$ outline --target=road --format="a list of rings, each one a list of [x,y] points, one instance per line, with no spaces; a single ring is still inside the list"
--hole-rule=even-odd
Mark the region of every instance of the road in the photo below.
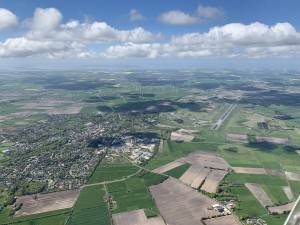
[[[219,119],[211,128],[211,130],[218,130],[223,123],[226,119],[231,113],[234,110],[238,103],[238,100],[232,104],[226,111]]]

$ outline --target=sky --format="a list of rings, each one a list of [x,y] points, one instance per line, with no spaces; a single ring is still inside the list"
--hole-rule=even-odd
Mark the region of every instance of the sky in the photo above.
[[[97,68],[126,67],[139,68],[216,67],[265,67],[300,68],[300,0],[189,0],[103,0],[99,1],[91,0],[80,1],[44,0],[0,0],[0,68],[47,68]]]

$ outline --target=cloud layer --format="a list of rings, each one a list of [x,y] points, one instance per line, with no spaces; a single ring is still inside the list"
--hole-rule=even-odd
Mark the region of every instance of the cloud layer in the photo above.
[[[36,9],[32,18],[25,21],[29,29],[22,35],[18,37],[10,38],[0,42],[0,58],[10,58],[38,56],[52,58],[70,58],[74,57],[85,58],[91,57],[98,58],[143,58],[192,57],[196,58],[207,57],[221,57],[226,58],[239,57],[252,58],[275,57],[300,57],[300,34],[290,23],[278,23],[273,26],[269,26],[258,22],[249,24],[233,23],[222,26],[213,27],[207,32],[196,32],[173,36],[168,39],[161,39],[160,35],[148,31],[141,27],[125,30],[116,29],[104,22],[99,21],[89,22],[81,22],[77,20],[73,20],[63,23],[63,14],[54,8],[40,9]],[[175,25],[181,25],[197,23],[201,20],[209,20],[223,17],[224,13],[221,9],[199,6],[197,12],[194,16],[177,11],[171,11],[166,13],[160,20],[170,24],[170,20]],[[0,29],[7,29],[18,25],[18,20],[16,16],[8,10],[0,9]],[[132,15],[136,16],[134,20],[140,20],[138,11],[132,11]],[[91,46],[99,46],[98,49],[103,49],[96,52]]]

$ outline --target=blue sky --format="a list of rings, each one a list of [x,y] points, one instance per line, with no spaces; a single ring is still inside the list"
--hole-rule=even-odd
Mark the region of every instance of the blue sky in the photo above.
[[[300,55],[300,0],[209,0],[203,1],[183,0],[136,0],[124,1],[108,0],[96,1],[92,0],[78,1],[46,0],[0,0],[0,66],[12,67],[15,65],[33,67],[38,66],[55,65],[66,67],[76,63],[77,66],[99,66],[128,65],[160,67],[164,65],[186,67],[190,65],[194,67],[200,67],[208,65],[219,67],[250,66],[269,67],[273,65],[283,67],[298,67]]]

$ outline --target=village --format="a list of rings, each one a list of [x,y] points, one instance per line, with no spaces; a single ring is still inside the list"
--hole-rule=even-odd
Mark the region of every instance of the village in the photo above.
[[[107,116],[103,114],[94,116],[75,115],[73,116],[67,115],[53,116],[47,121],[43,121],[28,129],[14,136],[2,136],[1,143],[11,143],[11,146],[3,152],[7,158],[4,160],[5,167],[1,169],[0,176],[1,174],[0,184],[9,187],[18,180],[35,181],[45,184],[43,192],[80,188],[87,180],[95,168],[106,154],[116,152],[129,154],[131,159],[136,163],[140,164],[152,157],[157,138],[143,137],[143,134],[137,134],[131,130],[136,121],[141,129],[146,129],[152,124],[142,116],[135,116],[134,123],[130,120],[130,115],[110,114]],[[69,127],[61,126],[62,123],[67,123]],[[128,121],[130,121],[131,126],[127,126]]]

